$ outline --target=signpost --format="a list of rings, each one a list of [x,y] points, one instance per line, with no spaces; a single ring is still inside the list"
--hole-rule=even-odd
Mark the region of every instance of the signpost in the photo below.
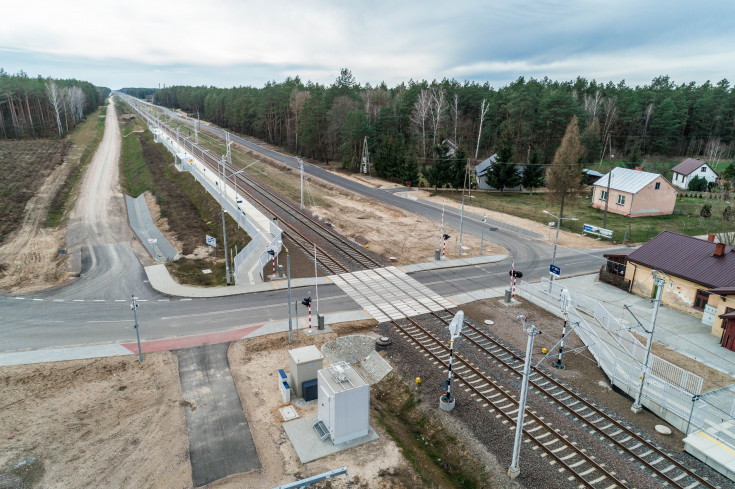
[[[558,278],[560,277],[561,271],[560,267],[556,266],[552,264],[551,266],[550,264],[550,274],[553,275]]]
[[[583,224],[583,234],[591,234],[602,237],[606,238],[611,239],[613,235],[613,231],[608,229],[601,228],[597,226],[587,224]]]
[[[214,255],[216,258],[216,240],[214,237],[207,235],[206,236],[206,243],[209,247],[210,246],[214,247],[215,252]]]
[[[58,253],[62,255],[63,255],[64,264],[64,268],[66,271],[67,267],[67,249],[58,249]]]

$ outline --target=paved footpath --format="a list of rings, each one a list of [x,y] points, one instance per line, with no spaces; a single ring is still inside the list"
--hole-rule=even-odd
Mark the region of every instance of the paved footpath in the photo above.
[[[183,398],[194,403],[194,407],[185,409],[185,417],[188,430],[189,450],[194,486],[199,487],[230,475],[256,470],[261,467],[255,446],[230,369],[227,354],[229,343],[220,343],[173,351],[178,357],[180,383]]]

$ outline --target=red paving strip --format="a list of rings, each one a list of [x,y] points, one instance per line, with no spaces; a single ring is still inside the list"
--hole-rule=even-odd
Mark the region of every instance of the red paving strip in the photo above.
[[[141,342],[141,348],[143,353],[147,353],[159,351],[164,351],[187,348],[209,344],[223,343],[240,339],[263,326],[259,325],[242,329],[184,337]],[[138,348],[137,343],[128,343],[121,345],[134,353],[138,353]]]

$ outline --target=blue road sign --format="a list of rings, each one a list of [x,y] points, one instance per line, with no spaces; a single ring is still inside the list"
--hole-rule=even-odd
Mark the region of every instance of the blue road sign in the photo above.
[[[560,267],[554,265],[550,265],[550,272],[551,274],[557,276],[555,277],[560,277],[561,270]]]

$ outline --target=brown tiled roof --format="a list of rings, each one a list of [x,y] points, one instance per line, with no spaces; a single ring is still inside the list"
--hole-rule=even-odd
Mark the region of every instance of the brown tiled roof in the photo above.
[[[672,167],[672,171],[684,175],[689,175],[694,171],[699,168],[704,164],[707,164],[704,161],[693,158],[687,158],[673,168]]]
[[[705,288],[735,287],[735,250],[729,246],[725,247],[724,256],[714,258],[715,243],[700,239],[683,235],[669,231],[664,231],[636,250],[628,256],[628,261],[640,264],[699,284]]]
[[[735,319],[735,311],[731,311],[731,312],[726,313],[719,316],[719,318],[726,319]]]

